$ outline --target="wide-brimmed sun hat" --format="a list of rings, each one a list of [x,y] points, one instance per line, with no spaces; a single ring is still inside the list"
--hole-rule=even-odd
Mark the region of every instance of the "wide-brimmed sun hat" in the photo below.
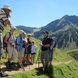
[[[4,5],[2,9],[7,9],[11,11],[12,13],[12,9],[6,4],[7,5]]]
[[[33,35],[29,33],[26,35],[31,36]]]
[[[24,34],[24,31],[22,30],[20,30],[19,34]]]
[[[16,29],[16,27],[12,26],[11,25],[11,29],[17,30]]]

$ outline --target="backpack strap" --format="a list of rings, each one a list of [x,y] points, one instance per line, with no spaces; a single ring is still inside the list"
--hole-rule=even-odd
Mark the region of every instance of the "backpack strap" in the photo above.
[[[9,31],[8,34],[9,32],[9,36],[7,40],[8,42],[11,36],[11,33]]]

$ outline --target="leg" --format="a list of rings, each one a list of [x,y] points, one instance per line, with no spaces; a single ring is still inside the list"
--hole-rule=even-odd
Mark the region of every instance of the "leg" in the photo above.
[[[41,61],[44,69],[45,64],[44,63],[44,51],[42,51],[41,54]]]
[[[49,51],[47,50],[48,51],[43,51],[42,54],[41,58],[42,56],[42,62],[44,70],[47,70],[49,61]]]
[[[8,75],[4,73],[1,68],[1,61],[3,50],[3,40],[2,33],[0,33],[0,77],[4,77]]]
[[[3,50],[3,40],[2,33],[0,33],[0,70],[1,68],[1,61]]]
[[[13,54],[14,48],[9,44],[7,45],[8,57],[8,62],[11,62],[13,58]]]
[[[25,70],[23,64],[24,54],[24,50],[23,48],[20,52],[19,50],[18,57],[19,57],[18,60],[19,58],[18,62],[21,68],[23,68],[24,72]]]
[[[34,62],[35,55],[34,53],[32,59],[33,57],[32,61],[33,59],[33,64]]]
[[[49,55],[49,64],[51,65],[52,64],[53,56],[53,50],[54,49],[50,50]]]

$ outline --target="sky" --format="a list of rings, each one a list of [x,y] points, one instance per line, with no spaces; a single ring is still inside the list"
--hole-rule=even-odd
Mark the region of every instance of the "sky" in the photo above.
[[[0,8],[4,7],[3,6],[3,5],[8,4],[12,9],[11,18],[11,22],[13,26],[24,25],[24,26],[35,27],[41,27],[46,25],[51,22],[64,16],[65,15],[77,15],[78,17],[78,0],[0,0]]]

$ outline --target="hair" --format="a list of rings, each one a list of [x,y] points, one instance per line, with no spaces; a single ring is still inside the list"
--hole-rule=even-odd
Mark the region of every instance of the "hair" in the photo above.
[[[34,44],[34,41],[31,42]]]

